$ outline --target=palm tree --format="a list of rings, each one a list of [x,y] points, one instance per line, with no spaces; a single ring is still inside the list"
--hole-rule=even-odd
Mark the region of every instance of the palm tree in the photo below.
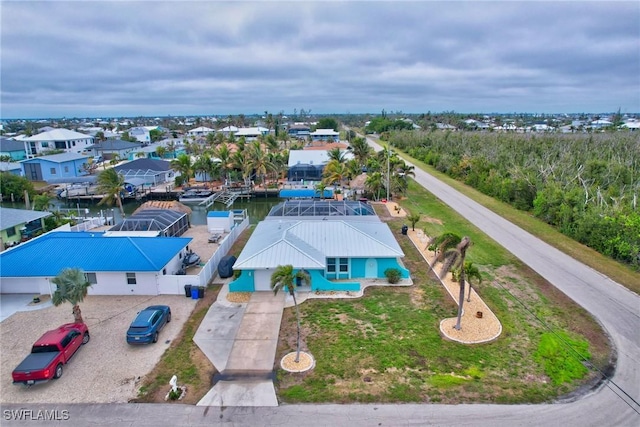
[[[163,159],[167,151],[167,149],[163,146],[159,146],[157,147],[156,147],[155,151],[157,155],[160,159]]]
[[[385,184],[383,180],[382,174],[379,172],[375,172],[368,175],[365,182],[365,188],[369,191],[375,195],[375,201],[379,200],[380,196],[380,192],[385,188]]]
[[[334,160],[340,163],[344,163],[347,161],[346,156],[346,151],[341,151],[338,147],[330,149],[327,153],[328,157],[330,161]]]
[[[469,290],[467,300],[467,302],[470,302],[470,296],[472,287],[473,289],[472,283],[472,279],[477,280],[477,283],[480,284],[482,283],[482,277],[478,268],[471,262],[465,262],[465,274],[467,281],[469,285]]]
[[[411,223],[412,229],[412,231],[415,231],[415,224],[419,222],[421,218],[421,215],[418,213],[414,213],[407,216],[407,220]]]
[[[98,204],[99,205],[106,203],[112,205],[115,201],[117,204],[123,217],[124,217],[124,211],[121,198],[121,194],[124,190],[125,180],[123,176],[119,174],[115,168],[110,168],[103,171],[97,176],[97,182],[98,184],[97,189],[99,193],[104,195]]]
[[[316,183],[315,189],[319,192],[321,201],[322,200],[324,200],[324,193],[326,188],[326,184],[322,181],[317,184]]]
[[[457,330],[461,330],[461,319],[464,300],[465,286],[465,262],[466,252],[471,243],[469,237],[465,236],[457,246],[453,249],[449,249],[445,254],[445,259],[441,271],[440,276],[442,276],[448,272],[453,268],[460,268],[459,280],[460,288],[458,307],[457,322],[454,328]]]
[[[334,159],[329,161],[325,167],[323,172],[323,176],[325,183],[329,185],[333,185],[337,182],[342,187],[342,182],[348,174],[348,169],[345,163],[341,163],[340,161]]]
[[[296,312],[297,328],[297,346],[295,362],[298,363],[300,354],[300,318],[299,311],[295,294],[295,286],[294,282],[298,278],[310,285],[311,281],[309,274],[301,270],[295,273],[293,271],[293,265],[279,265],[271,276],[271,287],[276,295],[280,289],[285,288],[288,290],[293,299]]]
[[[355,158],[360,166],[365,166],[368,158],[373,150],[368,144],[365,138],[357,137],[351,143],[350,148]]]
[[[50,280],[57,286],[52,298],[52,302],[56,307],[63,303],[68,302],[73,306],[72,312],[76,323],[84,323],[79,305],[87,294],[88,289],[91,285],[88,281],[83,271],[77,268],[65,268],[56,277]]]
[[[49,211],[49,209],[54,206],[53,205],[51,201],[51,197],[47,194],[40,194],[42,195],[38,195],[33,198],[33,209],[37,211]]]
[[[193,174],[193,166],[190,155],[185,154],[181,154],[176,158],[170,161],[170,165],[173,170],[180,173],[184,180],[183,182],[189,183],[189,181]]]

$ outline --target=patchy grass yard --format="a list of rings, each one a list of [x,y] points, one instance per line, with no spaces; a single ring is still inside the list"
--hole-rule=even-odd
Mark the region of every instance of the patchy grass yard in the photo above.
[[[564,368],[564,360],[560,356],[544,363],[536,354],[545,354],[550,344],[542,340],[551,331],[561,331],[577,343],[576,350],[591,357],[590,362],[602,371],[607,368],[611,352],[608,340],[599,326],[585,311],[491,240],[424,191],[412,185],[409,201],[402,206],[411,213],[416,209],[442,221],[421,221],[415,229],[427,229],[427,234],[448,231],[470,235],[474,245],[467,255],[482,271],[484,281],[476,290],[503,323],[503,333],[498,340],[489,344],[469,346],[443,340],[439,334],[439,320],[455,316],[456,306],[438,283],[429,277],[428,266],[408,238],[398,233],[404,221],[387,218],[406,255],[404,262],[412,273],[415,286],[404,288],[368,288],[364,297],[356,300],[308,300],[300,306],[303,331],[303,345],[316,359],[316,369],[304,374],[290,374],[278,370],[278,397],[284,402],[427,402],[460,403],[468,402],[535,403],[553,400],[583,387],[588,388],[597,382],[600,376],[596,370],[590,369],[582,379],[555,385],[553,381]],[[285,311],[277,354],[283,355],[295,347],[295,313],[290,309]],[[588,350],[582,345],[588,342]]]

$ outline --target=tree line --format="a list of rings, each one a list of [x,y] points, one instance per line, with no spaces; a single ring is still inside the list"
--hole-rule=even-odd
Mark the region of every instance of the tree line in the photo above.
[[[555,227],[564,234],[614,259],[640,269],[640,213],[638,209],[638,193],[640,189],[640,137],[632,133],[608,133],[584,135],[568,134],[506,134],[467,132],[398,131],[389,134],[389,144],[406,152],[413,157],[486,194],[532,214]]]

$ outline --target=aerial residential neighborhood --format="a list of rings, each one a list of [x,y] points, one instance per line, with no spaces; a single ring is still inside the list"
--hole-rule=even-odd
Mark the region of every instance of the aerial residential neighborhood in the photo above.
[[[0,87],[0,425],[298,426],[640,426],[640,205],[640,10],[634,1],[510,2],[500,1],[332,2],[2,2],[0,17],[2,80]]]

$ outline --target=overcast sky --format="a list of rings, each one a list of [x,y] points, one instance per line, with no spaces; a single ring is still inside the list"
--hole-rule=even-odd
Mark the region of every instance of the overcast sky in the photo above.
[[[291,112],[302,108],[317,113],[378,113],[383,109],[408,113],[437,112],[611,112],[620,108],[623,113],[640,113],[640,2],[589,1],[551,2],[528,1],[420,2],[296,2],[98,1],[11,2],[2,0],[1,5],[1,118],[215,115]]]

